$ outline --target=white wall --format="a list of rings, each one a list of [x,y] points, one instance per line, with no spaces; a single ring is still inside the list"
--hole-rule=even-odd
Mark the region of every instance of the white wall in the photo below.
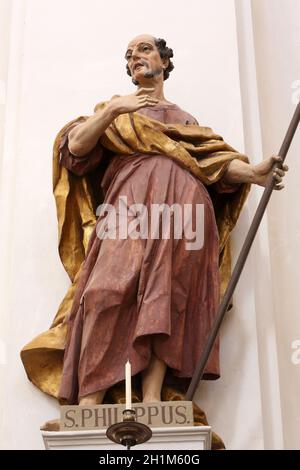
[[[300,274],[300,253],[299,249],[300,233],[299,190],[300,160],[300,133],[298,129],[287,158],[290,171],[286,178],[286,187],[283,193],[273,195],[268,212],[268,221],[271,255],[274,307],[274,316],[277,336],[284,443],[287,449],[300,449],[300,404],[299,400],[300,382],[300,364],[299,353],[292,362],[294,341],[300,349],[300,301],[299,296]],[[300,2],[296,0],[252,0],[253,8],[253,20],[255,36],[255,44],[263,150],[265,154],[278,153],[288,126],[300,96]]]
[[[196,116],[202,124],[211,126],[235,147],[241,150],[245,149],[248,128],[242,110],[244,104],[240,90],[240,74],[234,0],[190,0],[187,8],[182,2],[169,0],[159,3],[159,11],[146,1],[133,0],[112,2],[93,0],[62,0],[58,1],[16,0],[11,2],[13,7],[10,42],[6,41],[10,61],[5,130],[6,140],[3,152],[3,167],[1,193],[3,216],[0,250],[4,260],[1,266],[1,331],[6,344],[7,360],[0,366],[3,395],[0,404],[2,414],[0,443],[3,448],[43,448],[38,426],[44,421],[58,416],[58,407],[54,399],[45,396],[28,382],[19,359],[19,352],[23,345],[48,327],[68,285],[68,279],[61,266],[57,252],[57,225],[51,183],[51,148],[56,133],[62,125],[77,115],[91,113],[95,103],[116,94],[129,93],[135,89],[126,73],[123,56],[128,40],[143,32],[165,37],[174,51],[175,68],[166,84],[165,96]],[[267,428],[272,420],[266,418],[262,406],[263,394],[257,337],[255,278],[256,260],[252,254],[240,281],[235,297],[235,307],[226,320],[222,333],[222,378],[215,382],[205,382],[197,394],[197,401],[206,410],[212,428],[223,437],[228,448],[243,449],[259,449],[265,446]],[[234,250],[235,256],[248,228],[250,215],[246,207],[234,235]],[[277,373],[269,379],[268,385],[276,391]],[[280,413],[275,402],[273,413]],[[271,439],[271,445],[281,440]]]
[[[9,47],[6,47],[9,43],[10,23],[11,22],[7,21],[10,17],[10,10],[11,4],[9,0],[2,0],[0,3],[0,43],[6,45],[1,51],[0,58],[0,149],[3,145],[3,129],[5,108],[6,92],[7,73],[8,65],[8,61]],[[1,162],[0,167],[1,169]]]

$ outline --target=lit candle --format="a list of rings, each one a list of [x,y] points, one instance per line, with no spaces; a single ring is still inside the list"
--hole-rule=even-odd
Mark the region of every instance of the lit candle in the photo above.
[[[126,393],[126,409],[131,409],[131,365],[128,358],[125,367]]]

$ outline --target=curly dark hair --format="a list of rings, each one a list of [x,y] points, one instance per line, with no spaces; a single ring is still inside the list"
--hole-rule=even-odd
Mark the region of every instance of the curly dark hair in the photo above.
[[[166,40],[165,40],[161,38],[154,38],[154,41],[157,48],[160,54],[161,59],[168,58],[169,60],[168,68],[164,69],[164,80],[168,79],[169,77],[170,72],[174,69],[174,65],[172,61],[170,60],[173,56],[173,50],[166,45]],[[131,73],[128,64],[126,64],[126,67],[127,73],[131,77]],[[136,84],[138,83],[134,80],[132,81]]]

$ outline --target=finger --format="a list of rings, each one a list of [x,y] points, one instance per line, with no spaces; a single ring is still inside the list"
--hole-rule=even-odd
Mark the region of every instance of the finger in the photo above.
[[[274,189],[278,190],[282,190],[284,188],[284,184],[276,184],[274,188]]]
[[[137,90],[140,92],[144,92],[147,93],[155,90],[155,88],[153,87],[141,87]]]
[[[279,175],[275,173],[273,173],[273,176],[275,180],[279,183],[282,181],[282,177]]]
[[[137,95],[145,94],[150,93],[153,91],[154,91],[154,87],[149,88],[143,87],[139,88],[135,93]]]
[[[152,100],[159,101],[158,98],[152,96],[148,94],[144,95],[147,99]]]
[[[139,100],[139,101],[143,103],[152,103],[157,104],[158,102],[158,100],[151,98],[145,97]]]
[[[146,104],[146,108],[148,106],[152,107],[156,106],[157,103],[151,102],[147,102]]]
[[[141,99],[140,101],[139,99],[139,104],[144,104],[142,105],[150,104],[157,105],[157,101],[156,100],[148,99]]]
[[[276,168],[275,173],[276,171],[276,174],[283,177],[284,175],[285,177],[285,172],[284,170],[280,168]]]
[[[153,103],[143,102],[139,104],[137,108],[138,109],[140,109],[146,107],[153,107],[157,104],[155,103]]]
[[[144,98],[153,100],[158,101],[158,99],[149,95],[145,94],[141,95],[139,95],[138,98],[140,99],[144,99]]]
[[[156,100],[148,99],[144,99],[140,101],[140,103],[145,105],[149,104],[153,105],[157,105],[158,102]]]
[[[277,155],[273,155],[272,158],[275,162],[283,162],[283,158],[282,157]]]
[[[289,169],[288,165],[284,164],[283,167],[282,167],[285,172],[289,170]]]

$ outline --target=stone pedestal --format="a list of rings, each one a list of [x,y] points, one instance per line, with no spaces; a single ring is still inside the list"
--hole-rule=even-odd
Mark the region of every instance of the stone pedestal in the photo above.
[[[152,427],[152,438],[147,442],[132,448],[132,450],[195,450],[195,451],[211,449],[211,426],[190,426],[186,427]],[[124,450],[124,447],[116,444],[107,439],[104,428],[99,430],[71,431],[64,432],[60,431],[41,431],[46,450]]]

